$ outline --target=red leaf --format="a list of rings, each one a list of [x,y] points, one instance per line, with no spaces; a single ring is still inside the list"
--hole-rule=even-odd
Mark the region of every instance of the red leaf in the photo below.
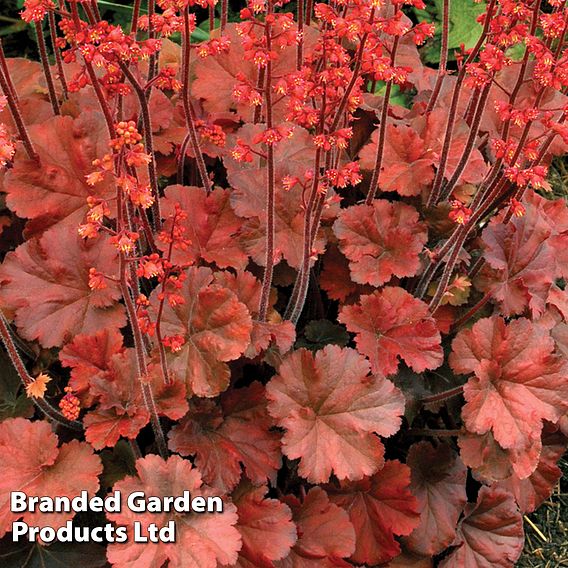
[[[26,58],[6,58],[8,73],[18,95],[20,110],[27,128],[33,124],[40,124],[53,117],[53,111],[47,97],[44,74],[40,63]],[[12,134],[17,138],[18,132],[15,126],[7,104],[5,109],[0,114],[0,123],[6,124]]]
[[[384,468],[370,478],[366,478],[359,482],[342,484],[341,489],[334,492],[330,488],[330,499],[347,511],[355,529],[356,539],[356,548],[350,559],[354,562],[373,565],[382,563],[392,559],[400,553],[400,547],[393,535],[408,535],[418,526],[420,518],[418,503],[410,491],[410,469],[396,460],[386,462]]]
[[[474,373],[463,389],[466,403],[462,411],[463,419],[468,430],[480,434],[492,432],[497,443],[504,449],[514,448],[518,449],[527,448],[535,438],[540,438],[542,420],[557,421],[568,408],[568,364],[554,353],[554,342],[547,330],[523,318],[512,321],[508,324],[500,317],[480,319],[471,329],[461,331],[454,340],[450,363],[455,372],[465,374]],[[523,477],[528,476],[532,471],[526,471]]]
[[[484,257],[489,265],[477,280],[477,287],[484,291],[490,291],[493,297],[499,301],[502,313],[507,316],[521,314],[529,307],[534,318],[542,315],[556,277],[561,276],[565,270],[562,255],[566,247],[559,230],[568,228],[565,218],[568,212],[563,199],[557,203],[546,200],[533,192],[529,192],[524,202],[526,213],[521,217],[513,217],[509,223],[503,224],[503,215],[494,218],[484,231],[482,237],[485,249]]]
[[[465,515],[458,527],[458,535],[453,544],[459,547],[441,562],[440,568],[454,568],[458,566],[462,568],[512,568],[522,552],[524,538],[522,518],[512,495],[503,489],[492,487],[481,487],[476,504],[469,504],[466,508]]]
[[[394,203],[384,200],[375,200],[372,205],[355,205],[341,211],[338,219],[332,228],[339,241],[339,248],[348,259],[352,280],[358,283],[379,286],[386,283],[394,276],[401,277],[414,276],[420,268],[419,256],[427,239],[427,233],[424,225],[419,221],[418,212],[411,206],[401,203]]]
[[[274,343],[282,355],[292,347],[296,336],[295,327],[288,321],[282,321],[279,315],[272,307],[277,298],[277,294],[271,293],[269,299],[269,322],[261,322],[254,319],[251,335],[251,342],[244,354],[247,358],[254,358],[267,349]],[[261,291],[261,282],[245,269],[234,274],[228,271],[218,271],[213,274],[216,283],[234,292],[240,301],[246,305],[253,318],[258,316],[258,310]]]
[[[268,488],[264,486],[255,488],[246,483],[238,488],[233,496],[233,501],[236,505],[239,519],[237,527],[242,536],[243,546],[239,556],[239,560],[235,566],[242,567],[254,566],[261,568],[272,568],[275,561],[286,557],[297,540],[296,527],[292,519],[292,513],[289,507],[276,499],[264,498]]]
[[[503,120],[496,107],[499,102],[509,103],[509,94],[504,92],[501,86],[515,83],[524,64],[522,60],[517,60],[506,66],[495,75],[495,82],[491,87],[488,99],[494,103],[486,105],[482,114],[482,132],[488,131],[490,138],[502,136]],[[548,111],[552,120],[558,120],[562,108],[567,104],[568,99],[561,91],[551,87],[542,88],[538,81],[528,80],[522,82],[515,98],[514,109],[521,112],[530,111],[537,106],[542,111]],[[560,136],[554,136],[542,162],[548,163],[552,155],[560,155],[566,153],[567,145]],[[508,140],[517,145],[521,138],[526,142],[526,138],[523,134],[526,126],[523,120],[517,125],[513,119],[510,123]],[[531,125],[531,139],[539,139],[550,132],[548,125],[536,120]],[[529,76],[535,76],[537,60],[529,60],[524,72]]]
[[[228,387],[230,375],[229,367],[226,362],[239,358],[249,345],[252,326],[251,316],[246,306],[238,300],[236,295],[228,289],[215,285],[212,271],[208,268],[190,267],[187,272],[187,277],[180,292],[186,302],[172,307],[166,302],[163,313],[162,324],[162,336],[179,335],[184,336],[185,342],[180,351],[171,358],[170,367],[187,386],[188,391],[198,396],[213,397],[224,391]],[[152,307],[157,311],[158,300],[156,291],[151,296]]]
[[[117,252],[105,236],[95,240],[84,241],[78,236],[76,227],[69,225],[60,225],[43,234],[41,238],[28,240],[13,252],[8,253],[0,269],[0,303],[16,312],[16,323],[22,336],[29,340],[38,340],[45,347],[59,346],[81,333],[93,333],[102,329],[115,329],[125,325],[124,309],[116,302],[120,297],[118,283],[109,280],[106,288],[93,290],[89,286],[89,268],[94,267],[99,271],[114,277],[117,266]]]
[[[313,483],[328,481],[332,472],[338,479],[360,479],[375,472],[382,466],[384,447],[376,435],[390,436],[398,430],[404,410],[404,396],[389,380],[376,376],[369,376],[369,363],[353,349],[329,345],[315,354],[305,349],[295,351],[285,357],[279,369],[279,374],[273,378],[267,386],[268,411],[286,431],[282,439],[283,453],[291,459],[300,458],[299,473]]]
[[[515,474],[505,480],[498,482],[496,486],[504,488],[514,495],[522,513],[530,513],[537,509],[551,494],[562,474],[557,464],[567,448],[567,439],[560,431],[543,433],[543,444],[538,464],[534,472],[527,479],[521,479]]]
[[[129,349],[124,352],[113,355],[109,362],[107,371],[94,376],[90,380],[89,394],[97,401],[97,408],[85,415],[86,439],[97,449],[114,446],[120,437],[135,438],[141,429],[149,422],[150,416],[145,404],[139,379],[137,375],[134,349]],[[188,411],[188,405],[185,396],[184,384],[178,380],[168,385],[164,384],[161,374],[153,365],[149,371],[149,376],[153,389],[154,400],[157,412],[174,420],[179,419]]]
[[[274,247],[275,263],[284,258],[291,267],[299,268],[302,258],[305,209],[302,196],[303,188],[298,185],[287,191],[283,189],[281,181],[284,176],[304,178],[305,171],[313,167],[314,147],[311,136],[305,129],[296,128],[292,137],[281,141],[275,148],[275,172],[276,180],[275,209],[275,243]],[[267,217],[265,165],[256,158],[250,166],[245,166],[227,157],[225,163],[228,173],[228,179],[233,190],[231,194],[231,203],[237,215],[248,220],[243,226],[240,236],[240,243],[257,264],[264,266],[266,253],[266,221]],[[246,125],[238,131],[238,136],[247,142],[264,129],[262,125]],[[319,253],[323,252],[325,241],[320,230],[313,247]]]
[[[235,294],[240,302],[246,305],[249,311],[253,317],[257,316],[262,286],[261,282],[251,273],[245,270],[240,270],[235,274],[227,270],[214,271],[213,275],[215,284],[230,290]],[[271,293],[270,302],[271,307],[276,299],[275,295]]]
[[[362,287],[351,281],[349,269],[349,263],[345,256],[341,254],[336,246],[329,246],[326,251],[322,263],[323,267],[319,279],[319,284],[330,299],[338,301],[343,304]],[[368,291],[373,290],[368,287]]]
[[[380,186],[383,191],[395,191],[404,196],[414,196],[419,195],[430,186],[434,178],[433,153],[431,149],[427,147],[425,142],[413,128],[404,124],[388,124],[386,134],[386,141],[380,179]],[[368,170],[374,169],[377,149],[378,128],[371,134],[371,141],[360,151],[360,158],[361,168]]]
[[[114,196],[115,190],[110,182],[105,181],[92,187],[87,184],[85,176],[93,171],[92,161],[104,155],[108,150],[108,134],[105,123],[100,113],[88,112],[81,114],[75,121],[70,117],[57,116],[40,124],[29,126],[30,135],[41,162],[41,167],[23,153],[18,152],[12,169],[7,172],[2,189],[7,195],[7,205],[21,217],[34,219],[30,226],[33,232],[41,232],[56,224],[62,223],[71,225],[75,231],[88,210],[87,197],[92,195],[106,200]]]
[[[283,499],[292,510],[293,518],[298,528],[298,540],[287,558],[274,564],[279,568],[327,568],[346,567],[350,565],[340,559],[351,556],[355,546],[355,532],[347,513],[337,505],[331,503],[325,491],[318,487],[312,487],[301,503],[295,496],[287,496]]]
[[[356,343],[359,351],[370,359],[373,372],[385,376],[395,373],[399,365],[399,357],[416,372],[421,372],[439,367],[443,361],[443,353],[441,345],[441,337],[434,320],[431,316],[427,304],[415,298],[403,289],[398,287],[387,287],[370,295],[361,296],[359,303],[341,308],[338,320],[345,324],[348,330],[356,334]]]
[[[425,117],[420,115],[405,123],[387,125],[386,139],[380,179],[380,188],[385,191],[395,191],[404,196],[417,196],[430,186],[434,178],[434,167],[439,165],[443,144],[447,119],[447,109],[437,108]],[[453,174],[463,153],[471,129],[464,120],[458,119],[455,124],[446,167],[445,178],[449,179]],[[475,147],[458,183],[480,183],[488,169],[482,155]],[[374,169],[376,157],[378,129],[372,134],[370,143],[365,146],[360,153],[361,167],[368,170]]]
[[[247,477],[255,484],[262,484],[269,480],[274,481],[281,462],[278,434],[269,431],[272,421],[268,415],[264,395],[264,389],[260,383],[256,382],[247,388],[232,390],[221,397],[221,407],[208,400],[192,400],[190,412],[186,419],[174,427],[169,435],[169,449],[184,455],[196,455],[195,462],[207,483],[225,492],[231,491],[241,479],[241,464],[243,464]]]
[[[230,191],[217,188],[208,196],[203,188],[174,185],[166,188],[162,212],[165,217],[173,214],[175,204],[180,204],[187,217],[181,225],[186,228],[186,237],[192,241],[186,250],[174,250],[173,257],[173,262],[180,264],[185,263],[195,264],[201,259],[208,263],[216,263],[220,268],[232,267],[243,270],[249,259],[242,251],[236,234],[240,229],[243,222],[235,214],[229,202]],[[171,220],[164,225],[165,232],[171,231]]]
[[[195,79],[191,82],[192,93],[196,98],[202,100],[206,111],[213,114],[218,113],[236,112],[236,118],[251,120],[254,109],[251,105],[238,103],[232,97],[233,88],[237,83],[237,74],[242,73],[252,85],[257,83],[257,67],[252,61],[244,59],[244,51],[241,38],[237,32],[238,25],[230,22],[225,28],[224,35],[228,36],[231,44],[229,52],[201,59],[197,58],[194,65]],[[279,77],[295,70],[296,46],[290,46],[282,49],[273,64],[274,75]],[[306,55],[311,51],[310,47],[317,36],[316,30],[306,26],[304,30],[304,46]],[[285,109],[285,103],[277,100],[274,103],[274,121],[279,123],[282,119]]]
[[[414,125],[424,139],[427,147],[431,149],[435,158],[433,162],[436,168],[439,164],[443,149],[448,110],[447,108],[436,108],[430,114],[418,116],[414,121]],[[464,119],[458,119],[455,123],[446,166],[445,178],[449,179],[453,174],[464,152],[466,144],[470,134],[471,129]],[[487,172],[488,167],[480,151],[475,146],[458,181],[459,184],[468,183],[477,184],[483,180]]]
[[[514,474],[524,479],[532,473],[537,466],[541,450],[541,441],[539,435],[531,436],[526,445],[505,449],[496,442],[491,431],[482,435],[467,432],[459,436],[460,456],[465,465],[471,468],[475,478],[485,483],[490,484],[496,481],[503,480]]]
[[[110,544],[107,550],[107,558],[116,568],[161,568],[168,559],[170,568],[215,568],[219,565],[233,564],[237,559],[237,554],[241,547],[241,537],[235,526],[238,519],[235,506],[231,503],[225,501],[222,514],[214,513],[134,513],[127,507],[123,507],[120,513],[107,513],[108,519],[129,528],[129,541],[124,544]],[[149,455],[136,461],[137,477],[128,477],[116,484],[113,489],[120,491],[122,495],[128,495],[135,491],[143,491],[147,497],[181,496],[184,490],[189,490],[192,498],[202,496],[206,498],[215,494],[209,487],[203,484],[199,473],[189,461],[173,455],[166,461],[155,455]],[[139,522],[145,531],[151,522],[160,527],[166,525],[172,519],[176,524],[176,543],[148,543],[141,545],[133,541],[132,529],[134,522]]]
[[[59,352],[59,358],[62,365],[72,368],[69,384],[73,388],[73,393],[81,399],[83,406],[90,406],[92,402],[92,397],[88,391],[90,379],[103,375],[109,370],[110,361],[113,355],[123,352],[123,336],[119,331],[112,329],[104,329],[92,335],[77,335],[72,342],[65,345]]]
[[[253,330],[251,336],[251,344],[245,353],[245,356],[252,359],[258,356],[262,351],[266,351],[273,343],[278,350],[280,355],[287,353],[292,347],[296,338],[296,327],[289,321],[283,321],[275,323],[255,321],[253,323]]]
[[[20,518],[30,526],[59,528],[74,516],[74,512],[66,513],[42,513],[38,511],[21,513],[10,513],[10,492],[15,491],[23,491],[29,496],[45,496],[49,497],[64,496],[72,498],[80,495],[84,489],[94,496],[99,487],[98,477],[102,471],[101,461],[88,444],[74,440],[58,447],[58,438],[52,431],[48,422],[43,421],[31,422],[22,418],[6,419],[0,425],[0,453],[3,457],[0,461],[0,537],[10,530],[13,522]]]
[[[419,442],[410,447],[406,463],[411,469],[411,490],[418,500],[420,515],[420,524],[404,541],[409,550],[423,556],[436,555],[450,545],[456,535],[456,524],[467,501],[465,486],[467,470],[459,458],[453,452],[450,447],[444,444],[435,447],[429,442]]]

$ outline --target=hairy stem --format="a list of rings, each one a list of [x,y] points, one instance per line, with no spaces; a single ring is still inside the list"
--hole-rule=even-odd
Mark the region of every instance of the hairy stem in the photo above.
[[[443,17],[442,26],[441,45],[439,65],[437,79],[426,109],[426,114],[432,111],[437,101],[446,73],[448,56],[449,34],[449,20],[451,5],[451,0],[443,0]]]
[[[393,84],[392,80],[387,82],[382,106],[375,160],[372,177],[366,200],[366,205],[371,205],[377,192],[384,153],[388,115],[388,108]],[[391,67],[394,66],[396,54],[399,42],[399,38],[397,35],[394,40],[391,55]]]
[[[182,43],[183,41],[182,54],[183,58],[182,65],[183,69],[182,82],[183,80],[182,94],[185,118],[190,138],[192,150],[194,154],[202,184],[206,190],[207,195],[212,192],[212,186],[207,171],[200,145],[197,129],[195,124],[196,120],[195,113],[190,97],[189,81],[190,79],[190,57],[191,37],[189,15],[188,9],[184,9],[184,31],[182,35]]]
[[[477,100],[468,138],[459,162],[452,176],[442,190],[440,196],[440,201],[447,199],[455,187],[468,164],[470,158],[473,151],[480,126],[483,113],[485,109],[491,86],[490,82],[484,87]]]
[[[452,327],[456,329],[460,327],[470,319],[481,309],[486,305],[492,296],[491,292],[488,292],[471,308],[464,314],[459,318],[453,322]]]
[[[432,395],[424,397],[420,400],[422,404],[428,404],[443,401],[453,397],[463,394],[463,390],[464,386],[460,385],[451,389]]]
[[[452,140],[454,127],[457,116],[457,109],[468,64],[473,61],[479,52],[484,42],[488,32],[492,14],[495,4],[495,0],[491,0],[487,9],[487,13],[482,33],[467,59],[460,68],[454,88],[450,105],[440,160],[429,198],[427,202],[427,207],[431,207],[437,204],[444,176]]]
[[[265,267],[262,284],[259,306],[259,321],[266,321],[273,275],[274,261],[275,215],[275,179],[274,148],[274,144],[268,144],[267,151],[266,205],[267,216],[266,219],[266,246]],[[272,62],[269,58],[266,67],[265,96],[266,108],[266,129],[273,129],[272,102]],[[270,24],[266,22],[265,27],[266,49],[270,53],[272,46],[272,28]],[[272,0],[268,0],[267,16],[272,15]]]
[[[137,371],[144,402],[149,414],[159,454],[163,459],[167,459],[168,453],[164,433],[161,426],[154,399],[151,385],[149,381],[143,335],[139,325],[135,307],[128,282],[127,270],[128,270],[125,254],[119,250],[119,262],[120,288],[125,304],[129,322],[133,335],[136,358]],[[117,187],[117,225],[120,233],[124,225],[123,202],[122,190]]]
[[[51,10],[48,14],[48,18],[50,33],[52,47],[55,55],[57,70],[57,76],[61,85],[64,100],[68,98],[68,88],[65,75],[61,53],[56,43],[57,37],[57,31],[54,12]]]
[[[130,30],[130,34],[133,34],[135,36],[138,30],[138,25],[140,13],[141,5],[141,0],[134,0],[133,10],[131,19]]]
[[[303,50],[304,20],[304,15],[305,9],[304,0],[298,0],[297,11],[298,33],[297,55],[296,66],[297,70],[301,69],[303,62]]]
[[[4,53],[1,38],[0,41],[0,87],[6,97],[9,109],[13,120],[18,131],[19,137],[29,158],[39,163],[39,157],[35,150],[25,125],[20,109],[18,98],[10,77]]]
[[[149,106],[144,89],[137,80],[129,68],[125,63],[121,63],[120,68],[132,86],[137,96],[140,106],[144,133],[145,149],[150,158],[148,165],[148,172],[151,190],[154,201],[152,207],[153,219],[156,230],[160,230],[161,225],[160,197],[159,192],[157,170],[155,159],[153,143],[153,137]]]
[[[228,22],[228,0],[222,0],[221,9],[221,20],[220,25],[221,29],[221,33],[224,33],[226,26]]]

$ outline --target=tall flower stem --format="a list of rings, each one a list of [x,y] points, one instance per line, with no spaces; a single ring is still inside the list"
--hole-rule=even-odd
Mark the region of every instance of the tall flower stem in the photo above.
[[[437,101],[447,70],[449,35],[449,24],[451,5],[451,0],[443,0],[443,13],[442,28],[441,43],[440,56],[437,79],[426,109],[426,114],[432,111]]]
[[[444,179],[446,167],[452,140],[454,127],[457,116],[457,109],[462,89],[466,74],[468,64],[472,62],[478,54],[487,36],[496,0],[491,0],[487,9],[487,14],[482,32],[476,44],[470,53],[467,59],[461,66],[457,76],[452,95],[444,137],[443,145],[440,160],[429,198],[427,202],[427,207],[431,207],[437,204],[440,196],[441,186]]]
[[[297,9],[298,35],[297,52],[297,56],[296,67],[298,71],[301,68],[303,63],[303,51],[304,37],[303,39],[304,31],[304,24],[305,0],[298,0]]]
[[[221,21],[220,23],[221,33],[224,33],[226,26],[228,22],[228,0],[222,0],[221,7]]]
[[[119,284],[125,304],[129,322],[133,335],[136,358],[136,368],[145,406],[150,414],[150,419],[159,454],[162,458],[167,459],[168,453],[164,433],[161,426],[148,374],[143,334],[140,328],[128,281],[128,264],[124,252],[119,251]],[[124,226],[124,207],[122,190],[117,186],[117,227],[120,232]]]
[[[212,189],[211,182],[207,174],[207,170],[199,142],[197,129],[195,124],[196,120],[195,113],[190,97],[190,59],[191,37],[189,14],[187,7],[183,12],[184,22],[184,28],[182,36],[182,69],[183,67],[182,80],[183,84],[182,93],[184,112],[192,149],[195,157],[202,184],[206,190],[207,194],[211,193]]]
[[[57,76],[61,85],[62,92],[64,100],[68,98],[68,88],[60,50],[57,46],[57,31],[54,12],[50,11],[48,14],[48,19],[52,46],[55,56],[57,68]]]
[[[84,60],[85,67],[89,76],[90,83],[94,90],[105,119],[110,138],[115,138],[115,131],[113,117],[112,113],[104,94],[102,90],[91,62],[85,59]],[[70,2],[71,12],[74,24],[77,31],[82,30],[81,22],[77,6],[77,2]]]
[[[355,61],[350,81],[338,106],[332,125],[330,127],[330,132],[334,132],[339,125],[340,121],[344,118],[343,115],[354,87],[360,74],[364,49],[369,36],[369,32],[365,32],[361,38],[358,50],[355,57]],[[371,27],[374,23],[375,13],[375,8],[373,7],[370,12],[368,23]]]
[[[318,147],[315,154],[314,176],[312,182],[308,203],[305,210],[303,240],[304,244],[301,265],[295,281],[293,290],[285,312],[285,318],[296,324],[303,310],[308,291],[310,268],[313,247],[319,226],[325,200],[325,196],[320,196],[318,192],[320,180],[320,170],[322,159],[322,150]],[[351,78],[339,103],[331,125],[328,131],[335,132],[344,116],[345,110],[360,73],[363,53],[369,35],[367,31],[361,38],[356,55]],[[325,89],[322,96],[318,134],[324,133],[327,106]],[[368,23],[372,27],[375,17],[375,7],[370,10]],[[331,156],[328,152],[325,162],[325,170],[331,168]],[[311,2],[308,0],[307,13],[311,13]],[[321,63],[325,66],[326,62],[325,49]],[[307,15],[306,22],[311,19]]]
[[[130,28],[130,34],[136,35],[138,29],[138,25],[140,14],[141,4],[141,0],[134,0],[133,12],[132,13]]]
[[[446,199],[452,192],[466,168],[474,148],[476,140],[479,130],[483,113],[485,109],[491,86],[490,82],[483,89],[477,98],[477,105],[476,103],[472,122],[467,140],[459,162],[454,171],[451,177],[441,191],[440,198],[442,200]]]
[[[274,260],[275,216],[275,176],[274,153],[274,145],[270,143],[267,147],[266,205],[266,246],[265,267],[259,304],[259,321],[266,321],[269,299],[273,276]],[[272,89],[272,62],[270,57],[266,65],[265,100],[266,128],[269,130],[273,128]],[[266,49],[269,54],[272,48],[272,25],[267,21],[265,25]],[[267,18],[272,15],[273,6],[272,0],[268,0]]]
[[[377,145],[377,149],[371,182],[366,199],[366,204],[371,205],[376,194],[378,186],[384,153],[388,116],[388,110],[393,82],[391,80],[387,82],[382,106]],[[390,64],[392,68],[394,65],[399,42],[399,36],[395,36],[391,53],[391,60]]]
[[[161,225],[160,196],[159,193],[157,169],[154,152],[152,127],[149,106],[144,89],[137,80],[129,68],[125,63],[121,63],[120,67],[125,76],[132,86],[137,96],[141,111],[144,134],[145,149],[150,158],[148,165],[148,172],[151,190],[154,201],[152,206],[154,226],[160,231]]]

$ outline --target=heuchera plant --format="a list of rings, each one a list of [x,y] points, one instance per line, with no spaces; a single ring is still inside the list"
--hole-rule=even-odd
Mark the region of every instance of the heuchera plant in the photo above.
[[[176,544],[108,544],[105,557],[114,567],[313,568],[360,566],[475,568],[512,567],[523,547],[523,517],[548,497],[561,474],[556,464],[567,444],[568,426],[568,208],[545,181],[551,159],[566,152],[568,141],[568,9],[562,0],[489,0],[476,23],[479,31],[471,45],[450,50],[450,0],[442,1],[441,29],[416,17],[423,0],[250,1],[230,23],[228,0],[136,0],[127,29],[102,20],[96,0],[26,0],[21,16],[36,29],[40,63],[0,55],[3,262],[0,267],[0,335],[23,388],[3,386],[0,443],[0,537],[20,515],[9,511],[9,491],[48,496],[142,490],[148,495],[223,495],[225,513],[179,516]],[[442,45],[437,69],[422,64],[419,47],[436,33]],[[107,518],[120,524],[165,522],[169,515],[133,515],[125,511]],[[62,526],[72,515],[25,514],[24,520],[39,526]],[[209,20],[209,34],[195,36],[197,22]],[[44,554],[42,545],[23,555]]]

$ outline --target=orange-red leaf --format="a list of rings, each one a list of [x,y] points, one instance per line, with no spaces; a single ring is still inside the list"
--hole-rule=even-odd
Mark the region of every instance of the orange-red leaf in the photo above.
[[[375,472],[382,466],[384,449],[377,435],[390,436],[398,430],[404,410],[404,398],[401,392],[389,381],[381,377],[369,375],[369,365],[365,358],[352,349],[329,345],[315,354],[305,349],[295,351],[285,357],[279,369],[279,374],[271,380],[267,387],[270,413],[286,431],[282,439],[283,453],[291,459],[300,459],[299,473],[314,483],[328,481],[332,472],[338,479],[360,479]]]
[[[220,268],[232,267],[243,270],[248,261],[247,255],[241,249],[237,235],[242,225],[243,221],[236,216],[229,202],[230,191],[217,188],[207,195],[204,188],[175,185],[166,188],[162,211],[164,217],[173,214],[175,205],[180,204],[187,217],[180,225],[186,228],[185,235],[191,242],[186,250],[174,250],[173,261],[177,263],[195,263],[201,259],[209,263],[216,263]],[[170,221],[163,226],[167,233],[170,229]]]
[[[383,191],[395,191],[404,196],[414,196],[419,195],[430,186],[434,178],[433,153],[431,149],[427,147],[425,142],[412,127],[404,124],[395,125],[390,123],[387,128],[383,159],[383,165],[381,171],[380,186]],[[372,170],[375,164],[377,148],[378,129],[372,133],[371,140],[360,152],[361,167],[368,170]]]
[[[162,336],[179,335],[184,336],[185,342],[180,351],[172,355],[170,369],[175,372],[180,380],[185,381],[189,392],[200,396],[211,397],[216,396],[228,388],[230,373],[227,363],[241,356],[249,345],[252,328],[252,320],[248,309],[231,290],[214,284],[213,272],[208,268],[190,267],[187,272],[187,276],[179,293],[185,301],[172,307],[166,300],[162,321]],[[158,299],[156,291],[151,297],[152,307],[157,311]]]
[[[543,313],[556,278],[563,274],[566,264],[563,258],[566,249],[565,238],[559,231],[567,229],[566,218],[568,212],[563,199],[553,203],[545,199],[530,191],[523,203],[526,210],[522,217],[514,217],[505,225],[501,214],[493,220],[483,231],[484,255],[488,265],[476,282],[479,289],[490,292],[499,303],[504,316],[522,314],[528,306],[534,317],[539,317]],[[560,220],[560,228],[556,223]]]
[[[356,533],[356,548],[350,559],[354,562],[372,565],[383,563],[400,554],[400,546],[393,535],[408,535],[418,526],[420,518],[418,503],[410,491],[410,469],[405,465],[397,461],[387,461],[381,470],[373,476],[354,483],[343,483],[340,489],[335,491],[330,488],[330,499],[348,512]]]
[[[75,120],[68,116],[56,116],[42,123],[29,126],[30,136],[41,161],[41,167],[24,153],[18,152],[13,168],[7,173],[3,183],[2,190],[7,193],[7,203],[9,208],[16,212],[19,216],[32,219],[29,226],[33,233],[41,232],[54,225],[62,223],[73,227],[75,231],[88,210],[87,197],[92,196],[107,199],[114,196],[115,190],[109,180],[92,187],[87,184],[85,176],[93,171],[92,161],[103,156],[108,150],[108,132],[102,115],[97,112],[84,112]]]
[[[273,423],[268,415],[264,395],[264,389],[260,383],[254,382],[251,386],[230,391],[222,395],[220,407],[209,400],[192,400],[190,411],[186,419],[174,427],[169,435],[169,445],[170,449],[183,455],[196,455],[195,463],[208,484],[225,492],[231,491],[238,483],[242,475],[241,464],[243,464],[247,477],[256,485],[264,483],[268,480],[274,481],[281,462],[278,433],[268,431]]]
[[[456,524],[467,501],[465,485],[466,481],[467,469],[449,446],[442,444],[435,447],[430,442],[420,442],[410,447],[406,463],[411,469],[411,490],[418,500],[420,515],[420,523],[404,541],[409,550],[423,556],[436,555],[450,545],[456,535]]]
[[[441,337],[435,321],[430,314],[427,304],[417,299],[400,287],[386,287],[382,290],[362,296],[357,304],[342,307],[338,320],[345,324],[348,330],[355,333],[358,350],[370,359],[373,372],[386,376],[395,373],[399,365],[399,357],[416,372],[421,372],[439,367],[443,361],[443,353],[441,345]]]
[[[419,220],[418,212],[410,205],[378,199],[371,205],[356,205],[342,210],[332,229],[339,240],[339,248],[348,259],[352,280],[358,283],[379,286],[389,281],[393,276],[402,277],[414,276],[418,272],[420,265],[419,256],[427,239],[427,233],[425,227]]]
[[[215,568],[219,565],[234,564],[242,544],[240,535],[235,526],[238,519],[235,505],[225,501],[222,513],[178,513],[174,512],[150,513],[134,513],[127,507],[123,507],[120,513],[108,513],[108,518],[120,525],[126,526],[130,533],[128,542],[124,544],[110,544],[107,550],[107,557],[111,564],[118,568],[161,568],[167,560],[169,568]],[[214,496],[215,492],[202,483],[200,474],[189,461],[174,455],[166,461],[154,454],[136,461],[137,477],[128,477],[113,486],[124,496],[136,491],[143,491],[147,497],[181,496],[184,490],[188,490],[192,498]],[[150,523],[155,523],[160,527],[165,525],[171,520],[176,522],[176,543],[147,543],[142,545],[133,541],[132,527],[135,522],[140,522],[145,531]]]
[[[292,512],[287,505],[276,499],[266,498],[267,486],[255,488],[246,483],[239,486],[233,495],[233,501],[236,505],[239,519],[237,527],[242,536],[243,546],[239,555],[239,560],[235,566],[240,567],[253,566],[261,568],[272,568],[275,561],[282,559],[288,555],[291,548],[297,541],[296,526],[292,520]]]
[[[504,488],[514,495],[519,507],[523,513],[531,513],[550,496],[562,474],[557,464],[564,453],[567,445],[567,438],[559,431],[554,431],[549,424],[548,432],[543,433],[543,442],[538,465],[532,474],[527,479],[521,479],[515,474],[504,480],[497,483],[496,485]]]
[[[10,530],[13,522],[21,518],[30,526],[59,528],[74,516],[74,512],[66,513],[42,513],[38,511],[33,512],[15,513],[10,512],[10,492],[15,491],[23,491],[29,496],[45,496],[49,497],[64,496],[71,498],[79,495],[85,489],[92,497],[100,487],[98,477],[102,471],[101,461],[88,444],[74,440],[58,447],[58,438],[52,431],[48,422],[43,421],[31,422],[23,418],[6,419],[0,426],[0,453],[3,457],[0,461],[0,537]]]
[[[547,330],[523,318],[511,321],[508,325],[502,317],[480,319],[471,329],[461,331],[453,342],[450,363],[455,372],[465,374],[474,373],[463,389],[466,401],[462,414],[467,429],[478,434],[485,434],[491,431],[497,443],[504,449],[526,449],[536,438],[540,439],[543,419],[557,422],[568,408],[568,364],[554,353],[554,342]],[[531,470],[527,470],[522,477],[530,476]]]
[[[29,340],[38,340],[45,347],[59,346],[81,333],[93,333],[103,329],[115,329],[125,325],[124,309],[117,302],[120,297],[118,283],[109,280],[106,289],[90,289],[89,284],[89,269],[93,267],[105,274],[116,277],[117,265],[117,253],[106,237],[84,242],[77,233],[77,228],[69,224],[60,224],[42,235],[39,239],[30,239],[7,255],[0,269],[0,304],[16,312],[15,322],[23,337]]]
[[[137,375],[136,355],[134,349],[127,349],[126,351],[113,355],[109,361],[107,372],[93,376],[89,382],[89,393],[97,402],[96,409],[88,413],[84,419],[86,439],[97,449],[114,446],[120,437],[135,438],[141,429],[149,422],[150,416],[145,404],[139,377]],[[148,379],[152,387],[155,407],[158,414],[176,420],[184,416],[188,409],[184,382],[174,381],[170,384],[165,384],[159,370],[152,364],[149,369]]]
[[[522,551],[524,538],[522,518],[512,495],[503,489],[492,487],[481,487],[476,504],[469,504],[466,508],[465,515],[458,527],[458,535],[453,544],[458,547],[449,556],[442,561],[440,568],[512,568]]]
[[[318,487],[313,487],[302,501],[291,495],[284,498],[284,502],[292,509],[294,521],[298,528],[298,540],[287,558],[274,564],[279,568],[325,568],[346,567],[350,565],[342,559],[350,556],[355,547],[355,531],[347,513],[341,508],[330,501],[325,491]]]
[[[61,364],[71,368],[71,378],[69,382],[74,394],[80,398],[84,406],[89,406],[92,402],[92,396],[88,391],[90,380],[108,371],[112,356],[124,351],[122,334],[114,329],[104,329],[92,335],[81,334],[75,337],[72,342],[65,345],[58,354]]]

